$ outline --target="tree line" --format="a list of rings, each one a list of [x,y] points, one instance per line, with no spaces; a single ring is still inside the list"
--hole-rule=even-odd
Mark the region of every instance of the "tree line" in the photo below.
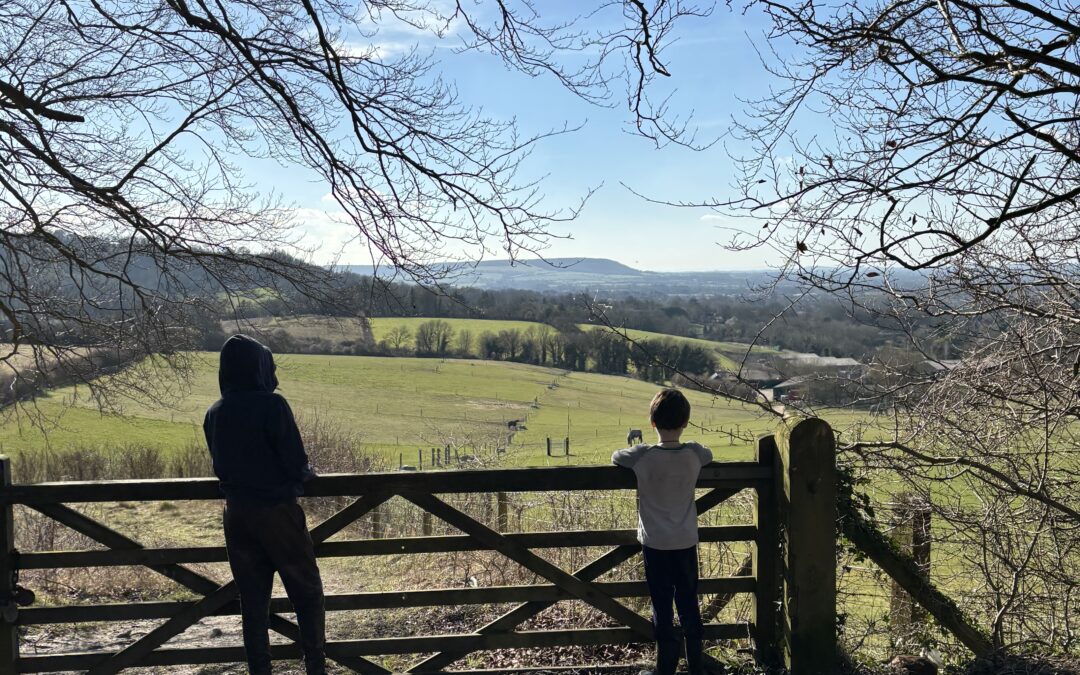
[[[712,350],[669,338],[654,338],[631,342],[612,332],[601,330],[582,330],[575,326],[562,330],[546,324],[539,324],[523,329],[514,328],[478,332],[465,328],[457,329],[447,320],[433,319],[422,323],[414,330],[403,324],[393,326],[377,341],[359,336],[335,342],[323,337],[300,337],[283,328],[257,333],[274,351],[297,353],[317,353],[448,358],[478,358],[560,368],[574,371],[633,376],[656,383],[668,382],[679,372],[695,376],[709,376],[717,367],[716,357]]]
[[[475,318],[540,322],[566,332],[579,325],[601,321],[617,326],[677,336],[702,338],[717,341],[752,342],[773,347],[830,356],[870,357],[885,347],[901,344],[907,339],[898,327],[932,336],[935,322],[924,318],[917,322],[884,317],[872,307],[853,306],[827,294],[811,295],[801,300],[796,311],[787,311],[790,299],[774,293],[656,298],[616,295],[598,297],[585,289],[562,293],[509,289],[489,290],[466,287],[430,289],[413,284],[393,283],[348,274],[339,293],[354,300],[353,306],[369,317]],[[952,343],[928,340],[927,348],[942,358],[949,358]]]

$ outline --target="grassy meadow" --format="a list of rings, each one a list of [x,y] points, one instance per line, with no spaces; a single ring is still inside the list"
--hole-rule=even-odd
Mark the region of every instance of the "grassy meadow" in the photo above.
[[[430,467],[430,448],[454,445],[462,454],[483,453],[487,462],[503,466],[534,466],[608,463],[611,451],[624,446],[628,429],[643,429],[646,441],[654,439],[648,427],[647,405],[658,387],[632,378],[573,372],[515,363],[457,359],[277,354],[281,392],[288,398],[302,424],[328,423],[353,439],[359,450],[380,456],[389,469],[400,460],[416,466],[418,449],[424,449],[424,469]],[[205,409],[218,397],[216,353],[197,353],[189,355],[189,376],[164,405],[134,398],[117,400],[115,412],[102,413],[84,386],[54,389],[18,414],[11,408],[0,426],[0,448],[8,454],[52,448],[110,449],[119,445],[154,446],[168,452],[203,446],[201,423]],[[183,508],[181,518],[173,505],[103,505],[100,516],[112,526],[146,541],[208,545],[219,542],[219,512],[214,504]],[[694,411],[687,437],[711,446],[718,461],[751,459],[753,436],[776,429],[775,417],[753,408],[688,390]],[[513,517],[516,528],[537,530],[633,525],[633,499],[629,494],[610,494],[583,510],[580,503],[570,510],[552,495],[515,497]],[[370,577],[373,559],[324,560],[326,579],[337,591],[354,590],[354,579]],[[702,565],[713,574],[730,574],[746,547],[736,544],[704,547]],[[887,595],[878,584],[868,578],[857,585],[865,604],[852,613],[874,619]],[[709,523],[745,522],[748,514],[741,502],[709,516]],[[354,621],[381,620],[379,613],[361,613],[336,619],[335,629],[351,635],[360,629]],[[396,568],[384,578],[391,587],[411,587],[425,583]],[[513,582],[515,578],[481,571],[466,567],[486,585]],[[827,416],[837,428],[859,421],[854,413],[835,411]],[[388,516],[394,524],[414,511],[398,506],[403,514]],[[523,420],[523,429],[510,433],[507,421]],[[551,437],[555,457],[546,456],[546,439]],[[563,438],[570,437],[570,456],[563,455]]]
[[[361,336],[362,329],[356,319],[321,316],[290,317],[253,319],[245,322],[227,322],[223,325],[228,332],[254,329],[258,332],[268,332],[280,329],[299,339],[323,338],[335,342],[354,340]],[[619,333],[637,341],[667,339],[714,351],[719,367],[734,369],[746,355],[747,345],[742,343],[715,341],[698,338],[684,337],[633,329],[619,329]],[[485,334],[496,334],[505,330],[525,331],[544,325],[535,321],[495,320],[464,318],[441,319],[451,326],[455,334],[452,346],[457,349],[456,335],[462,331],[468,331],[473,335],[470,354],[480,357],[480,338]],[[373,338],[376,343],[387,339],[393,329],[403,327],[409,331],[410,337],[403,349],[415,350],[415,334],[420,325],[436,319],[428,317],[374,317],[369,320]],[[755,346],[753,351],[756,356],[778,353],[774,347]],[[604,326],[589,324],[578,324],[581,330],[611,330]]]
[[[280,392],[287,397],[301,421],[318,417],[353,436],[360,447],[381,454],[387,462],[416,464],[418,449],[452,445],[461,449],[506,447],[501,463],[520,466],[606,462],[612,450],[623,446],[629,428],[648,429],[647,405],[657,386],[629,378],[567,371],[514,363],[471,360],[278,354]],[[7,454],[50,447],[103,447],[119,444],[153,445],[168,449],[202,443],[201,423],[205,410],[218,396],[215,353],[191,354],[189,379],[161,404],[134,398],[118,399],[112,412],[102,413],[86,388],[68,387],[52,390],[21,410],[10,409],[0,425],[0,448]],[[719,458],[748,458],[752,450],[747,438],[772,428],[774,422],[758,409],[734,404],[697,392],[687,392],[695,409],[690,435],[713,447]],[[510,435],[507,424],[511,420],[524,420],[524,429]],[[551,436],[557,458],[546,457],[546,438]],[[561,456],[564,437],[571,438],[571,457]]]
[[[375,317],[370,319],[373,335],[376,342],[386,339],[391,330],[397,327],[406,327],[414,337],[418,327],[424,323],[434,320],[441,320],[450,324],[456,334],[465,331],[471,332],[473,337],[473,354],[477,354],[477,344],[481,335],[487,333],[496,334],[504,330],[514,330],[525,331],[531,328],[537,328],[544,324],[534,322],[510,320],[497,320],[462,318],[435,319],[420,317]],[[409,343],[409,348],[415,348],[415,339]]]
[[[697,338],[670,335],[642,330],[621,328],[613,329],[603,325],[585,324],[578,324],[582,330],[601,330],[615,333],[636,341],[668,339],[678,343],[686,343],[700,348],[713,350],[719,367],[731,370],[738,368],[738,364],[746,357],[749,345],[744,343],[717,341]],[[772,347],[758,345],[753,347],[753,354],[758,357],[770,354],[775,354],[779,351]]]
[[[430,467],[430,448],[452,445],[462,454],[480,454],[487,465],[512,466],[606,464],[613,450],[624,446],[628,429],[643,429],[646,442],[654,438],[648,428],[647,405],[657,386],[631,378],[560,370],[517,363],[460,359],[278,354],[280,392],[288,398],[303,425],[318,427],[329,424],[365,454],[380,457],[385,468],[394,469],[400,459],[415,466],[422,448],[424,470]],[[92,454],[121,446],[155,447],[167,452],[203,451],[201,423],[205,409],[218,397],[216,353],[188,354],[188,378],[175,386],[165,405],[134,397],[116,400],[113,412],[103,413],[85,387],[58,387],[29,405],[9,408],[0,422],[0,452],[7,454],[76,447]],[[144,541],[211,545],[220,539],[218,506],[207,503],[179,510],[171,504],[121,504],[100,506],[105,522]],[[776,429],[776,417],[757,409],[689,390],[693,413],[687,437],[708,444],[719,461],[751,459],[753,437]],[[613,494],[588,504],[553,494],[514,496],[511,526],[520,531],[633,525],[633,495]],[[843,608],[852,625],[872,625],[888,615],[889,590],[872,565],[856,564],[845,567]],[[958,596],[971,588],[943,526],[935,521],[934,576],[943,589]],[[339,591],[354,590],[354,579],[371,577],[372,565],[390,564],[380,560],[324,560],[327,579]],[[743,544],[704,546],[702,565],[711,574],[730,574],[746,552]],[[872,436],[871,421],[860,412],[823,409],[820,414],[845,435],[861,425]],[[445,575],[433,580],[414,579],[404,558],[384,580],[390,587],[445,586]],[[517,581],[496,565],[481,572],[461,558],[465,575],[475,574],[485,586]],[[709,516],[709,524],[747,521],[745,500]],[[416,510],[400,503],[386,516],[397,528],[416,527]],[[359,613],[339,628],[345,635],[360,630],[353,621],[383,621],[382,614]],[[878,502],[889,502],[892,485],[879,483],[862,487]],[[570,437],[570,456],[562,454],[564,437]],[[519,431],[509,431],[509,420],[522,420]],[[546,455],[546,439],[552,438],[553,457]],[[572,557],[564,561],[570,568],[583,562]],[[952,499],[974,499],[973,495],[953,494]],[[64,603],[62,592],[52,601]]]
[[[257,333],[268,333],[279,329],[298,339],[305,340],[320,338],[335,342],[355,340],[364,334],[358,319],[312,315],[301,316],[261,318],[237,322],[224,322],[223,326],[227,332],[240,332],[251,330]],[[458,346],[457,335],[462,331],[468,331],[473,335],[470,353],[474,356],[480,356],[480,337],[486,333],[495,334],[505,330],[525,331],[543,324],[525,321],[460,318],[434,319],[426,317],[377,317],[369,319],[373,340],[377,343],[387,339],[393,330],[403,326],[408,332],[410,337],[400,348],[409,351],[415,350],[415,335],[418,328],[424,323],[435,320],[441,320],[450,324],[454,332],[454,338],[451,345],[455,350]]]

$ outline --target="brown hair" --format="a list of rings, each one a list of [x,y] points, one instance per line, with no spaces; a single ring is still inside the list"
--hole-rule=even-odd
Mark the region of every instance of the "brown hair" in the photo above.
[[[686,426],[689,420],[691,408],[689,402],[680,390],[667,388],[659,391],[652,400],[650,406],[650,420],[658,429],[671,430],[680,429]]]

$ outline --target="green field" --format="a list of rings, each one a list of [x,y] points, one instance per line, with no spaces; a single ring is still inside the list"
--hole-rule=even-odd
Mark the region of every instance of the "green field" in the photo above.
[[[386,338],[389,332],[396,327],[404,325],[413,335],[421,324],[435,320],[441,320],[450,324],[456,334],[463,330],[471,332],[473,336],[474,348],[479,341],[480,336],[486,333],[496,334],[504,330],[514,330],[525,331],[531,328],[537,328],[544,324],[533,322],[509,320],[496,320],[461,318],[436,319],[420,317],[375,317],[370,320],[373,334],[377,342]]]
[[[321,419],[354,436],[361,447],[381,454],[390,462],[416,463],[418,449],[452,445],[464,452],[505,447],[500,463],[518,466],[606,462],[612,450],[623,446],[629,428],[648,429],[647,405],[657,386],[628,378],[566,371],[514,363],[450,359],[299,355],[278,355],[281,393],[288,398],[302,422]],[[192,356],[192,371],[184,392],[173,397],[166,407],[133,399],[119,401],[117,414],[102,414],[84,388],[60,388],[38,399],[31,409],[35,415],[10,411],[0,426],[0,448],[9,453],[50,447],[101,447],[120,444],[154,445],[169,449],[202,442],[200,425],[206,408],[217,398],[216,355],[203,353]],[[775,422],[758,409],[737,405],[697,392],[687,392],[694,406],[691,435],[714,448],[719,458],[747,458],[751,450],[747,438],[772,428]],[[506,422],[521,419],[526,429],[510,435]],[[571,438],[571,457],[562,456],[563,438]],[[547,458],[546,438],[552,437],[556,458]]]
[[[301,317],[263,318],[238,323],[226,322],[225,329],[230,332],[254,329],[258,332],[267,332],[280,329],[299,339],[323,338],[335,342],[355,340],[362,334],[356,319],[319,316],[299,316]],[[681,343],[686,343],[713,351],[720,367],[734,369],[745,358],[748,345],[742,343],[715,341],[630,329],[618,329],[617,333],[634,340],[668,339]],[[440,319],[453,327],[455,338],[451,345],[457,349],[456,335],[465,329],[472,334],[471,355],[479,356],[480,337],[486,334],[496,334],[505,330],[525,331],[544,325],[536,322],[508,320],[495,320],[463,318]],[[395,328],[405,327],[411,336],[403,348],[410,351],[415,349],[415,333],[419,326],[434,319],[427,317],[376,317],[369,320],[375,343],[385,340]],[[778,353],[775,348],[755,346],[752,354],[757,357]],[[578,324],[582,330],[612,330],[604,326],[589,324]]]
[[[352,435],[362,450],[380,455],[393,468],[400,459],[415,466],[419,449],[424,449],[424,468],[430,466],[430,448],[453,444],[463,454],[476,454],[501,466],[533,466],[608,463],[612,451],[624,446],[628,428],[643,429],[646,442],[654,439],[648,427],[647,406],[657,386],[629,378],[567,371],[513,363],[474,360],[278,354],[280,392],[289,399],[303,426],[319,418]],[[121,401],[119,414],[101,414],[84,389],[61,388],[39,399],[31,410],[54,423],[45,433],[25,415],[8,417],[0,427],[0,448],[10,454],[47,447],[107,448],[125,444],[155,446],[167,450],[202,444],[200,424],[206,407],[217,398],[216,353],[199,353],[191,356],[191,373],[184,390],[165,407],[134,400]],[[739,405],[698,392],[687,391],[694,409],[687,437],[711,446],[718,461],[751,459],[753,436],[776,429],[776,418],[756,408]],[[550,503],[540,502],[519,510],[517,517],[532,527],[553,527]],[[189,527],[188,535],[199,539],[216,530],[216,512],[210,519],[200,512],[200,520]],[[152,526],[144,536],[158,536],[161,514],[143,509],[131,513]],[[852,423],[857,415],[834,411],[827,417],[837,428]],[[868,581],[859,590],[880,601],[885,592]],[[627,527],[632,521],[632,501],[619,501]],[[510,434],[507,421],[523,419],[524,429]],[[563,438],[570,437],[570,456],[563,455]],[[547,456],[547,438],[552,438],[553,457]],[[732,512],[723,517],[743,518],[745,514]],[[340,564],[326,567],[331,577]],[[169,529],[179,527],[170,514]]]
[[[686,343],[700,348],[713,350],[716,354],[718,366],[727,369],[737,369],[739,364],[746,356],[749,345],[744,343],[717,341],[688,337],[671,335],[635,329],[613,328],[604,325],[586,324],[578,324],[582,330],[601,330],[609,332],[637,341],[667,339],[680,343]],[[764,346],[754,346],[752,354],[757,357],[779,353],[775,348]]]
[[[266,333],[280,329],[285,331],[295,338],[306,340],[320,338],[335,342],[353,341],[364,335],[357,319],[311,315],[307,316],[258,318],[239,322],[223,322],[223,328],[228,332],[243,332],[249,330],[257,333]],[[455,334],[450,346],[456,350],[458,346],[457,335],[462,331],[469,331],[472,335],[471,355],[480,356],[480,338],[485,334],[496,334],[505,330],[525,331],[544,325],[539,323],[526,321],[456,318],[436,319],[424,317],[376,317],[369,320],[373,339],[377,343],[386,339],[395,328],[402,327],[408,330],[410,337],[402,347],[406,351],[415,350],[415,333],[422,324],[435,320],[446,321],[452,328]]]

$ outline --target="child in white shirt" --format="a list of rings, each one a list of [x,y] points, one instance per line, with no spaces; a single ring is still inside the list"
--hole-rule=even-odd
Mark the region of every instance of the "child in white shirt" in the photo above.
[[[677,609],[686,643],[687,667],[691,675],[703,675],[702,637],[703,630],[697,596],[698,568],[697,555],[698,533],[694,491],[701,468],[712,461],[711,450],[693,442],[684,443],[679,439],[689,423],[690,403],[679,390],[663,388],[653,399],[650,406],[650,420],[658,435],[658,444],[642,444],[616,451],[611,458],[613,463],[633,470],[637,478],[639,520],[638,538],[642,545],[645,564],[645,573],[653,608],[652,618],[657,646],[656,667],[652,675],[674,675],[679,660],[681,642],[674,628],[673,602]]]

